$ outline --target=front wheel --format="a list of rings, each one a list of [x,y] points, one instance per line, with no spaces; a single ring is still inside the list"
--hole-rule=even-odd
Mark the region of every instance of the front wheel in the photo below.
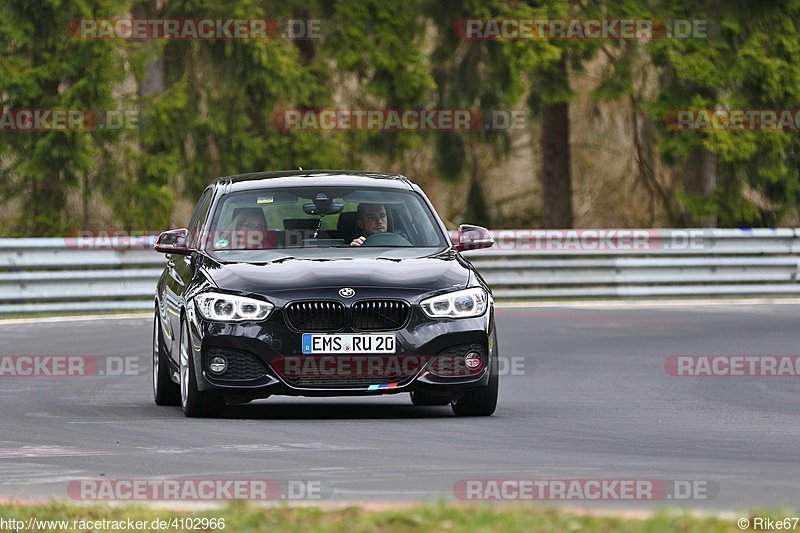
[[[495,412],[498,398],[499,386],[499,368],[497,350],[495,349],[490,366],[490,374],[488,386],[468,391],[458,400],[453,400],[451,404],[453,412],[456,416],[490,416]]]
[[[153,358],[152,362],[153,366],[152,379],[154,399],[155,403],[160,406],[171,405],[178,405],[180,402],[180,387],[171,380],[171,370],[167,355],[165,355],[162,345],[161,338],[160,323],[157,311],[154,317],[153,336]]]
[[[221,397],[205,392],[198,391],[194,360],[192,355],[191,340],[188,326],[184,320],[181,327],[180,354],[180,395],[182,408],[186,417],[205,417],[218,415],[225,403]]]

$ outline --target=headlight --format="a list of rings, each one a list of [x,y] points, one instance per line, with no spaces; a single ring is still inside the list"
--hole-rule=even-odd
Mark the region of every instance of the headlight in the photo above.
[[[485,290],[479,287],[444,294],[429,298],[421,302],[421,307],[427,316],[433,318],[463,318],[476,317],[484,314],[487,308],[488,302],[488,296]]]
[[[270,314],[274,307],[271,303],[264,301],[246,297],[210,292],[199,294],[195,299],[196,306],[200,315],[207,320],[228,322],[233,321],[258,321],[265,320]]]

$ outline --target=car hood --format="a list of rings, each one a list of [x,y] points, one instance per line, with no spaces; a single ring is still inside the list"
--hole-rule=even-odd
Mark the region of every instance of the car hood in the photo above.
[[[462,288],[468,285],[471,271],[468,264],[453,254],[442,254],[430,257],[395,260],[368,258],[323,260],[315,259],[292,259],[261,264],[239,263],[219,263],[210,259],[206,260],[203,269],[210,279],[222,290],[246,293],[267,294],[310,289],[351,287],[356,288],[377,288],[410,289],[426,292],[451,288]]]

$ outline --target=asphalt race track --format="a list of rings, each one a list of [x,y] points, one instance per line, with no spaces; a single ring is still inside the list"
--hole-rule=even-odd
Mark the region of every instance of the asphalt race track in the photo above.
[[[452,499],[456,482],[471,479],[575,479],[698,480],[714,488],[713,498],[647,502],[596,502],[592,504],[647,509],[654,505],[677,505],[730,510],[795,503],[800,499],[800,381],[795,377],[673,377],[663,368],[667,357],[674,354],[748,354],[799,355],[800,304],[769,304],[652,306],[498,308],[499,349],[516,375],[503,375],[498,412],[491,418],[455,418],[448,407],[413,407],[407,394],[378,398],[329,400],[275,397],[249,405],[228,408],[223,419],[186,419],[177,407],[157,407],[152,403],[150,367],[151,318],[147,316],[97,320],[21,322],[0,324],[0,355],[84,355],[105,358],[138,358],[139,369],[128,369],[131,375],[76,377],[0,377],[0,497],[68,499],[68,482],[83,479],[263,479],[317,481],[331,501],[394,501]]]

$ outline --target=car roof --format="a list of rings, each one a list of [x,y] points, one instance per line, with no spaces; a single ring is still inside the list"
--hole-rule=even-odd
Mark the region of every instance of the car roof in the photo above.
[[[321,186],[371,187],[414,190],[413,182],[403,175],[376,172],[332,170],[294,170],[287,171],[260,172],[241,174],[218,178],[213,183],[224,188],[226,192],[235,192],[268,188],[310,186]]]

